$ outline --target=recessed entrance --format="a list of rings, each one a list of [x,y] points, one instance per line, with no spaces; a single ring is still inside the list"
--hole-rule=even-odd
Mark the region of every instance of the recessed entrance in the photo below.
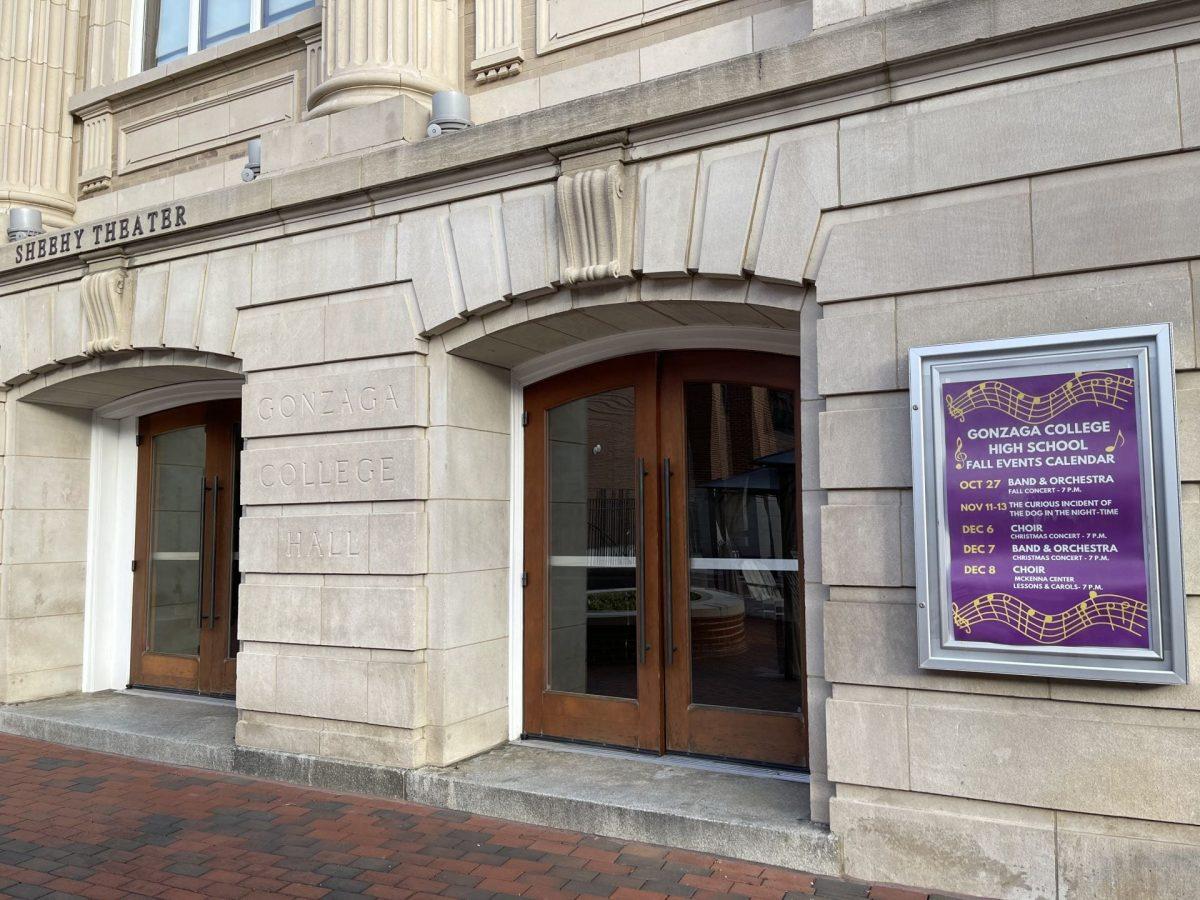
[[[130,684],[218,695],[233,695],[235,686],[237,608],[236,525],[240,402],[224,400],[185,406],[140,417],[138,424],[138,470]]]
[[[525,481],[525,733],[627,747],[800,766],[807,764],[797,445],[799,362],[794,358],[735,352],[685,351],[608,360],[526,388]]]

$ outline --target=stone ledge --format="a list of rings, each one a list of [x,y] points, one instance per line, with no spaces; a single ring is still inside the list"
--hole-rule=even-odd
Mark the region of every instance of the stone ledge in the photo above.
[[[487,164],[511,164],[536,154],[546,155],[545,148],[585,137],[769,99],[777,103],[795,102],[818,91],[823,97],[836,92],[840,83],[857,91],[872,85],[884,87],[899,79],[983,61],[1058,43],[1120,32],[1186,16],[1194,7],[1192,0],[1080,0],[1067,6],[1028,0],[933,0],[819,31],[795,43],[491,123],[429,141],[390,147],[314,169],[288,173],[196,196],[188,204],[187,226],[176,229],[166,240],[194,240],[193,232],[233,219],[271,213],[291,203],[311,203],[313,175],[333,176],[333,167],[347,167],[334,182],[347,187],[340,203],[359,203],[395,196],[424,181]],[[16,268],[15,245],[0,246],[0,276]],[[62,263],[86,248],[77,246],[45,262]],[[126,242],[131,248],[143,240]]]

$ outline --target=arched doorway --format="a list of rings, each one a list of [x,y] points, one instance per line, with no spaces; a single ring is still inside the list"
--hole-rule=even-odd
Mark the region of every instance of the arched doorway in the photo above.
[[[27,452],[69,456],[74,479],[84,485],[80,498],[72,500],[71,516],[83,517],[68,544],[54,555],[70,562],[55,587],[62,595],[78,597],[83,619],[74,623],[74,689],[92,692],[140,685],[223,695],[234,694],[233,667],[237,644],[231,640],[219,652],[224,678],[202,683],[199,633],[194,647],[183,648],[184,630],[167,623],[184,624],[183,597],[203,581],[204,615],[211,616],[214,601],[222,607],[220,624],[235,634],[237,526],[236,469],[242,376],[238,359],[175,349],[169,364],[151,354],[136,352],[66,367],[21,385],[10,394],[9,415],[18,429],[38,435],[52,429],[57,441]],[[220,467],[219,501],[210,495],[217,470],[189,458],[187,443],[176,435],[174,453],[159,447],[154,435],[187,434],[187,426],[224,430]],[[135,662],[155,625],[164,647],[170,643],[166,672],[139,671]],[[206,505],[199,501],[204,470],[210,494]],[[147,615],[147,597],[151,610],[159,606],[163,616]],[[196,675],[189,679],[180,674],[190,667]],[[177,602],[153,602],[157,594]],[[183,421],[199,412],[198,422]],[[158,541],[147,540],[157,530]]]
[[[524,392],[524,733],[631,748],[805,767],[807,742],[799,475],[800,362],[797,358],[735,351],[691,350],[643,354],[601,362],[532,384]]]

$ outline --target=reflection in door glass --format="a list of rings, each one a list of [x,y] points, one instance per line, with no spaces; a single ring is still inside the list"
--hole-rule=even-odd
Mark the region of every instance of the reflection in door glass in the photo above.
[[[547,653],[550,690],[620,697],[637,697],[637,611],[635,555],[634,389],[627,388],[603,392],[556,407],[548,413],[550,549]]]
[[[153,438],[153,466],[148,619],[149,649],[154,652],[192,656],[198,654],[199,644],[198,620],[201,588],[201,541],[203,518],[206,434],[203,425],[164,433]]]
[[[794,401],[792,392],[757,386],[727,383],[688,383],[685,388],[688,471],[687,522],[689,552],[689,607],[693,703],[794,713],[802,712],[802,651],[796,509]]]

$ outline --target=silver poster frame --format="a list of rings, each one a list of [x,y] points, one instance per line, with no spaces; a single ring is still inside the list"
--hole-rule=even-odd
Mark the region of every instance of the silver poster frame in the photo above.
[[[914,348],[909,352],[914,526],[919,666],[928,669],[1145,684],[1186,684],[1188,679],[1186,627],[1186,596],[1184,587],[1174,377],[1169,324],[1148,325]],[[949,536],[945,520],[947,460],[941,399],[943,382],[961,380],[964,373],[981,380],[1009,375],[1115,367],[1134,367],[1138,386],[1137,409],[1143,504],[1143,527],[1148,583],[1150,649],[1039,646],[1033,647],[956,640],[950,627]]]

